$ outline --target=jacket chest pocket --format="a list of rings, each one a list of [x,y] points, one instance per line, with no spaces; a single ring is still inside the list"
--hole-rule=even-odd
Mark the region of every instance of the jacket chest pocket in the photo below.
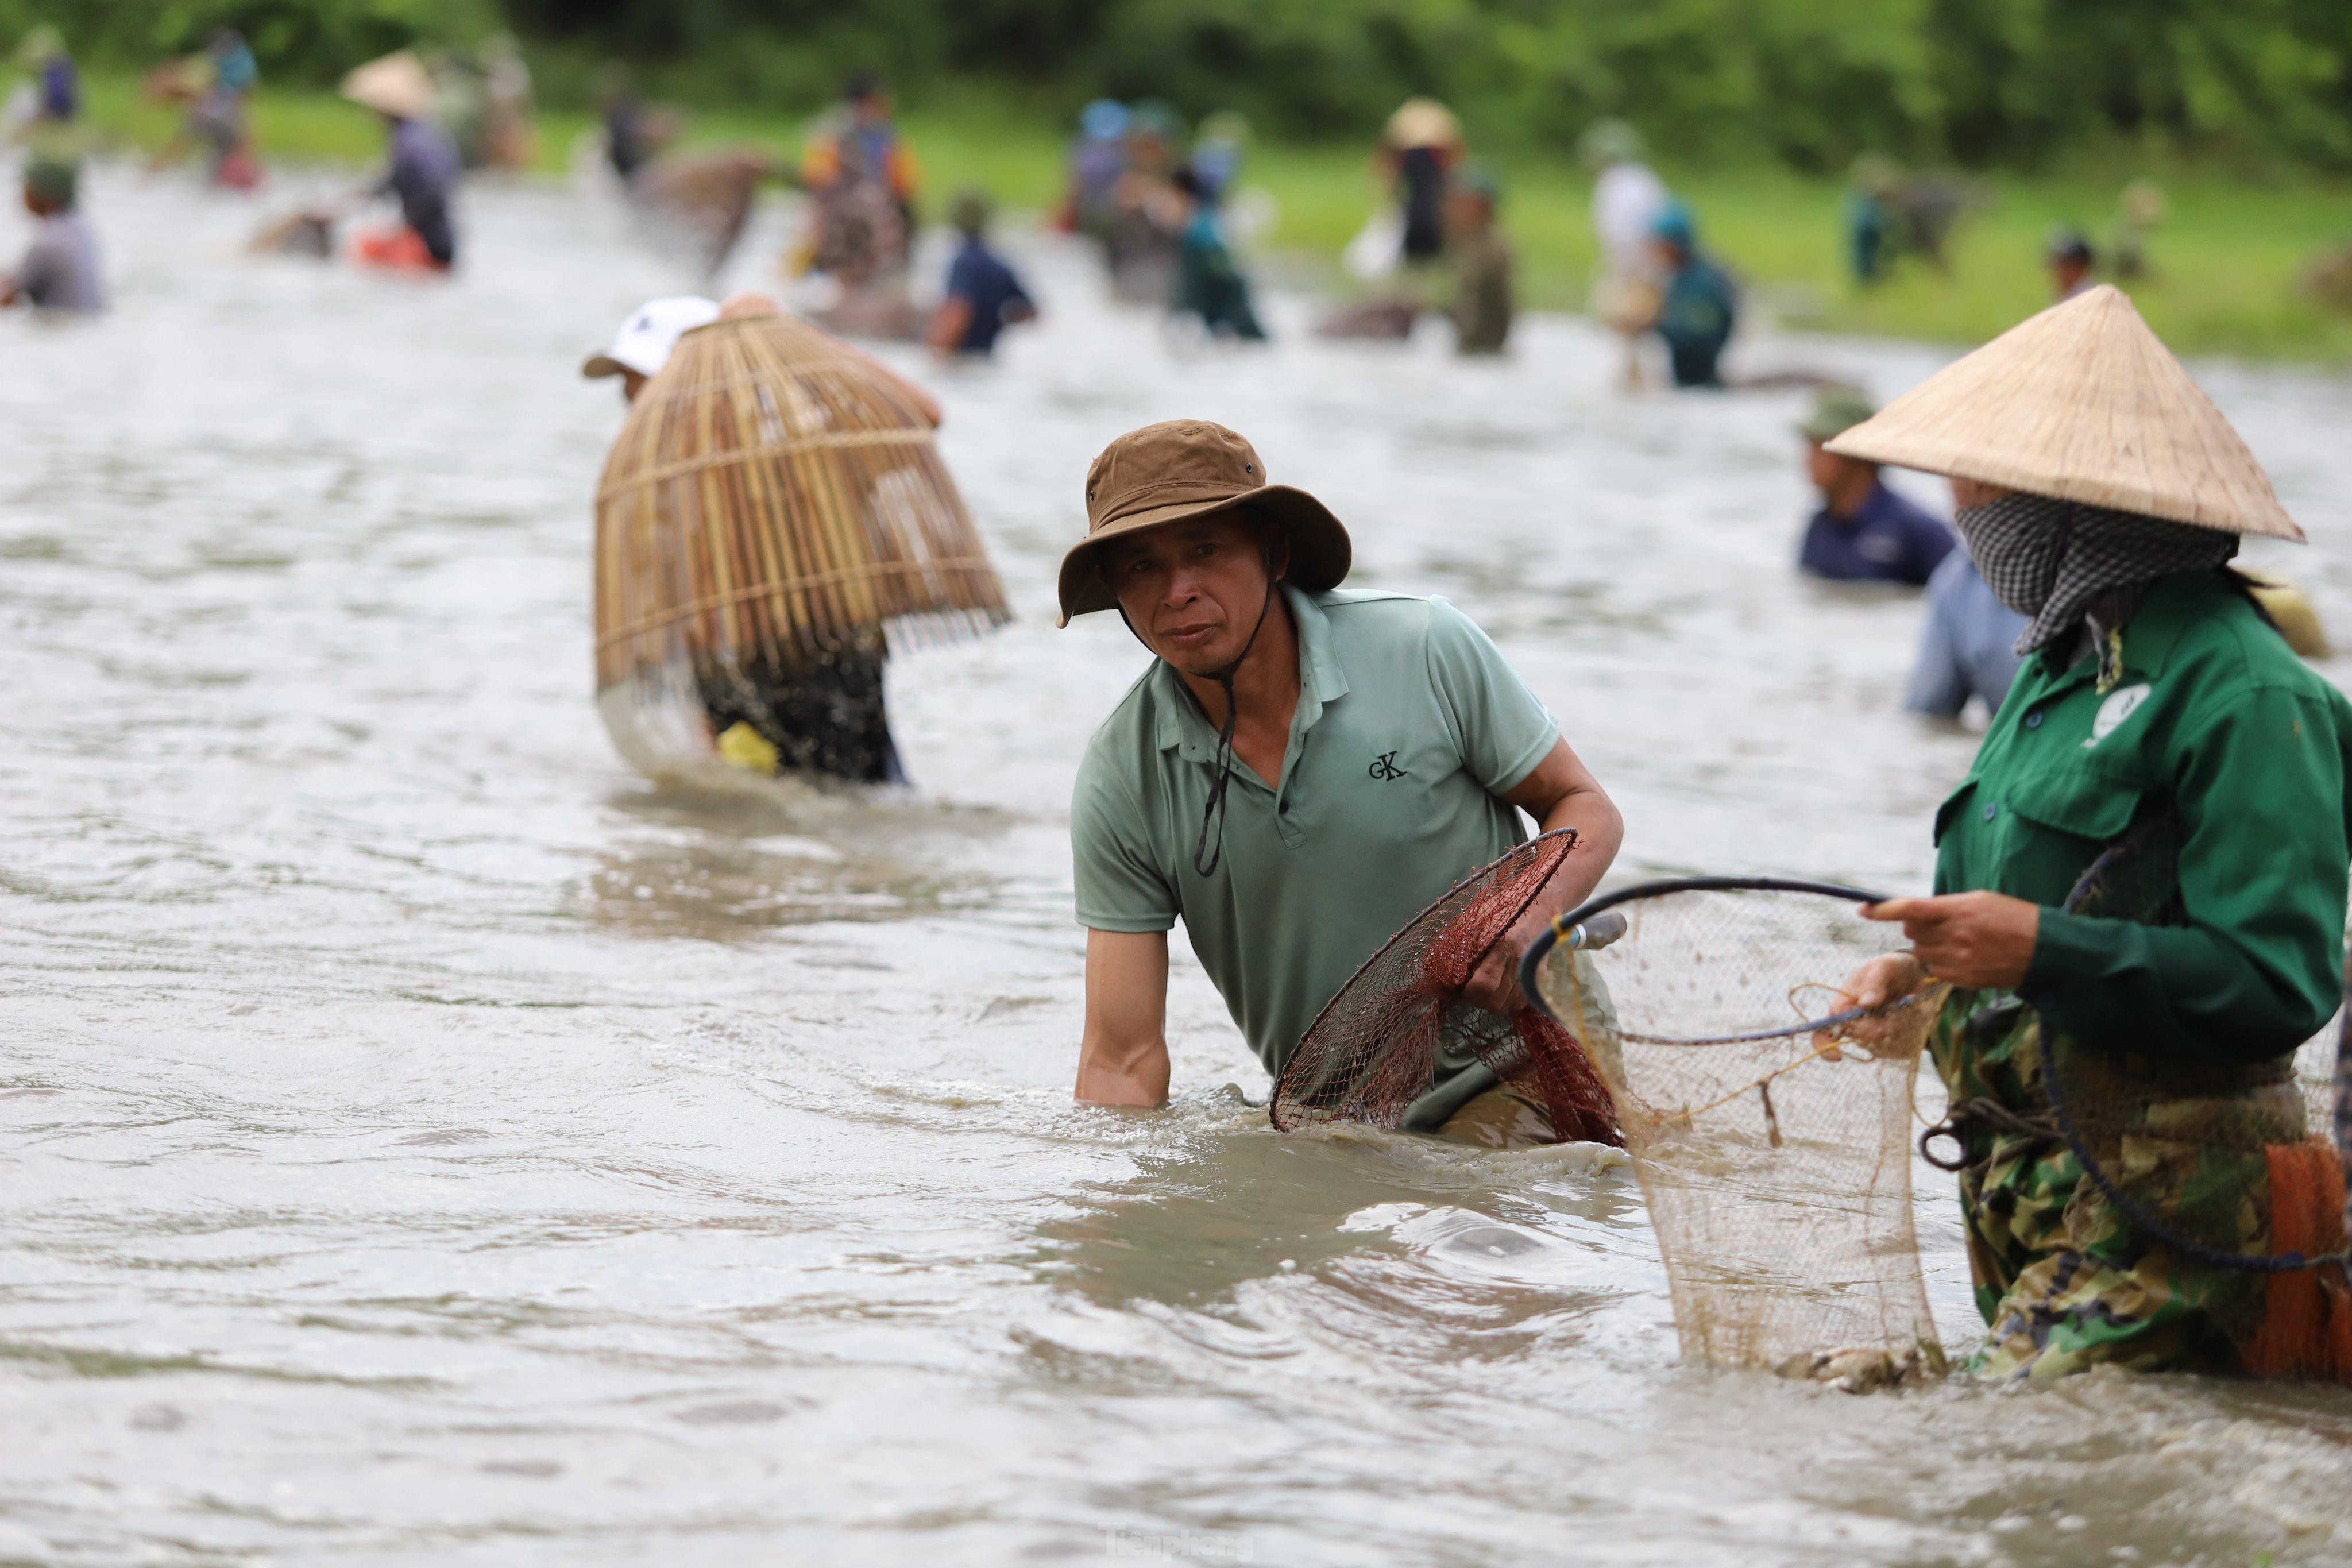
[[[2134,824],[2147,793],[2142,784],[2092,766],[2078,763],[2063,768],[2027,774],[2013,781],[2002,793],[2002,805],[2027,821],[2052,831],[2103,844],[2119,837]]]

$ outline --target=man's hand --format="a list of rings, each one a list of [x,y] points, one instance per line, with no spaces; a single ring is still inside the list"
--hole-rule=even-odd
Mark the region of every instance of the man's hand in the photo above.
[[[1935,979],[1958,986],[2011,988],[2022,984],[2031,966],[2038,937],[2040,907],[2026,900],[1983,890],[1924,899],[1897,899],[1864,907],[1861,912],[1869,920],[1901,922],[1918,963]],[[1857,1005],[1874,1005],[1857,993]]]
[[[1522,955],[1553,919],[1587,900],[1612,862],[1623,837],[1622,820],[1611,800],[1564,740],[1559,740],[1541,763],[1517,785],[1499,797],[1534,817],[1542,832],[1573,827],[1580,838],[1543,891],[1474,969],[1462,994],[1471,1005],[1508,1015],[1528,1005],[1517,982]]]
[[[1080,1102],[1154,1109],[1166,1102],[1171,1070],[1164,1034],[1168,956],[1165,932],[1128,933],[1088,931],[1085,988],[1085,1025],[1074,1097]]]

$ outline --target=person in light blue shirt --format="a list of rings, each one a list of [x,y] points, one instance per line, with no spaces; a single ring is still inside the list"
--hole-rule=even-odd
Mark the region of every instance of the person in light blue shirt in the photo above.
[[[1956,721],[1974,698],[1983,702],[1989,717],[1999,711],[2023,660],[2014,647],[2028,621],[1999,601],[1964,549],[1954,548],[1945,558],[1927,584],[1929,616],[1922,638],[1905,705],[1909,712]]]

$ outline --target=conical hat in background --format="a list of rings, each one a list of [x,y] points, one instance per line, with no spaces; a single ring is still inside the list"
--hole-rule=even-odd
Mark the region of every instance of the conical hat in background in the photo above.
[[[1389,147],[1401,152],[1419,147],[1447,148],[1459,144],[1462,139],[1459,121],[1444,105],[1424,96],[1408,100],[1392,113],[1384,129],[1384,140]]]
[[[427,120],[433,115],[437,96],[429,73],[415,54],[403,49],[354,68],[342,80],[340,89],[341,97],[381,113],[409,120]]]
[[[1826,445],[1832,453],[2228,531],[2304,542],[2304,532],[2284,510],[2262,468],[2238,435],[2118,289],[2104,284],[2044,310],[1948,367]]]

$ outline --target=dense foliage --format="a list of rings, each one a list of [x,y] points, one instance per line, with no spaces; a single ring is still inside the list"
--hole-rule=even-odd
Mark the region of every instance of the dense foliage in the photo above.
[[[1771,155],[1801,167],[1833,167],[1868,147],[1976,164],[2031,165],[2081,143],[2117,141],[2352,168],[2352,5],[2344,0],[0,0],[0,24],[47,15],[89,46],[118,58],[194,46],[218,18],[244,25],[267,69],[314,79],[379,49],[413,39],[477,36],[508,19],[530,40],[550,82],[581,94],[604,59],[627,60],[651,85],[677,96],[810,108],[850,66],[878,67],[908,85],[977,81],[1059,113],[1098,93],[1162,97],[1192,112],[1233,105],[1287,136],[1360,136],[1409,91],[1444,96],[1488,141],[1563,144],[1601,113],[1629,117],[1667,147],[1695,156]]]

